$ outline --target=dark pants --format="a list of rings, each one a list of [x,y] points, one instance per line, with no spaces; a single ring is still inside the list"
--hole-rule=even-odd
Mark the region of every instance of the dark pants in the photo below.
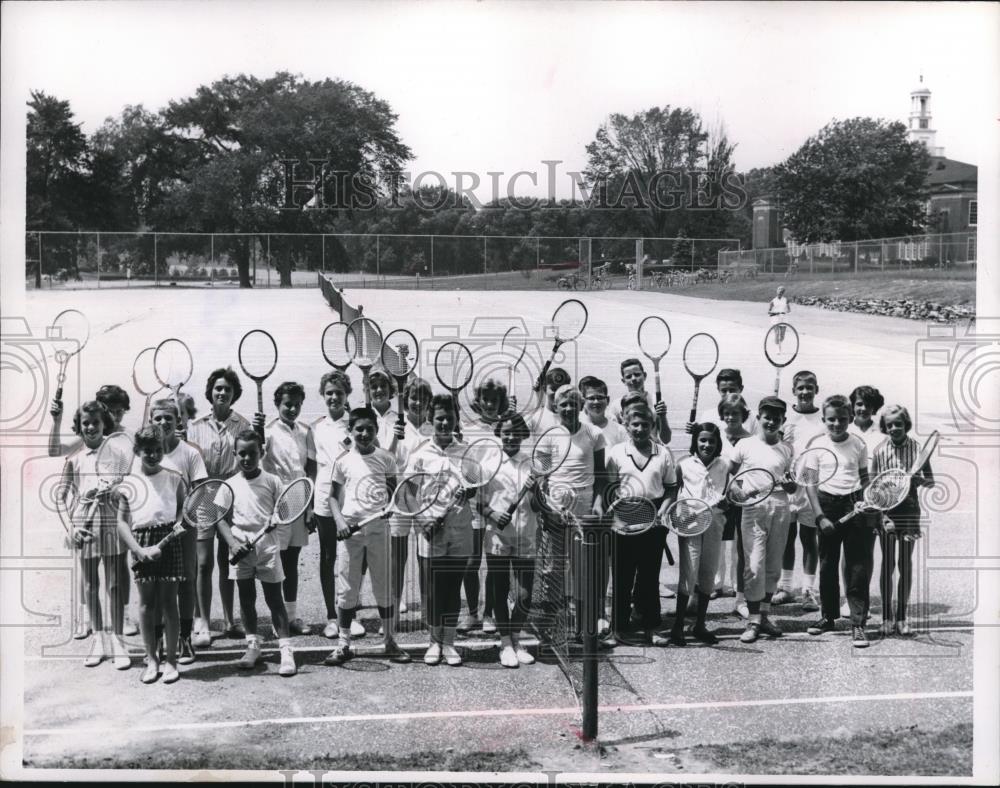
[[[912,585],[912,556],[915,542],[902,539],[895,533],[880,534],[882,561],[880,584],[882,603],[883,619],[892,619],[893,585],[892,581],[897,549],[899,553],[898,566],[899,571],[897,605],[895,620],[906,620],[906,610]]]
[[[659,627],[661,623],[659,588],[659,576],[667,530],[655,526],[644,533],[632,536],[613,534],[612,547],[612,627],[616,633],[628,630],[633,600],[644,630]]]
[[[736,518],[737,524],[735,531],[737,546],[737,560],[736,589],[737,593],[744,593],[745,587],[744,583],[745,561],[742,532],[739,522],[742,515],[742,509],[734,507],[735,511],[730,510],[730,514]]]
[[[337,530],[335,520],[331,517],[314,515],[317,523],[317,529],[320,545],[320,556],[319,577],[328,620],[337,620],[335,584],[335,569],[337,549]]]
[[[464,556],[439,556],[420,559],[425,563],[426,580],[428,589],[428,612],[426,619],[429,627],[456,627],[461,603],[461,589],[468,558]]]
[[[862,514],[828,532],[819,531],[819,566],[822,616],[832,621],[839,617],[840,582],[839,564],[842,546],[844,551],[846,595],[850,609],[852,626],[863,626],[867,620],[870,602],[869,587],[872,577],[874,558],[875,531],[868,525]],[[834,523],[854,508],[854,503],[861,498],[860,491],[847,495],[831,495],[820,491],[818,497],[823,514]]]
[[[522,629],[531,608],[534,570],[534,559],[529,557],[499,556],[487,555],[487,590],[492,592],[494,603],[493,612],[495,616],[499,634],[503,636],[517,635]],[[514,608],[508,609],[508,596],[513,588]]]

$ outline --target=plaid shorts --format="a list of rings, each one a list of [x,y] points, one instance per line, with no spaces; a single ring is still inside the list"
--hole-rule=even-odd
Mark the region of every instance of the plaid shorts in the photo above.
[[[174,540],[165,547],[160,558],[149,562],[141,562],[134,558],[131,565],[136,583],[163,581],[184,581],[186,577],[183,556],[183,546],[181,540]],[[173,524],[167,523],[138,528],[133,531],[133,536],[141,547],[151,547],[156,545],[168,534],[172,531]]]

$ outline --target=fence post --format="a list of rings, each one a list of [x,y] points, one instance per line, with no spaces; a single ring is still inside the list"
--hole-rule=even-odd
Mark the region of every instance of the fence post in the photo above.
[[[536,271],[540,269],[540,238],[536,237]]]
[[[431,275],[431,280],[430,285],[431,289],[434,289],[434,237],[432,234],[430,237],[430,253]]]
[[[483,244],[484,266],[483,271],[485,275],[488,273],[487,254],[487,236],[483,235]]]
[[[814,273],[814,247],[810,245],[807,249],[807,251],[809,262],[809,269],[811,274]]]
[[[321,271],[325,274],[325,241],[326,233],[321,234]]]
[[[380,235],[376,235],[376,277],[380,276]]]
[[[854,264],[853,269],[855,274],[858,274],[859,270],[859,242],[855,242],[854,247]]]
[[[270,279],[271,257],[271,236],[269,233],[267,236],[266,261],[267,270],[266,279],[268,288],[270,288]],[[214,254],[214,234],[213,236],[213,256]]]
[[[38,289],[41,289],[42,277],[42,232],[38,231],[38,274],[37,283]]]
[[[885,269],[886,246],[884,242],[880,240],[880,268],[883,273]]]
[[[97,286],[100,290],[101,272],[101,257],[100,234],[98,231],[96,234],[96,258],[97,280]]]
[[[158,234],[154,232],[154,246],[153,253],[154,275],[154,286],[158,288],[158,264],[157,260],[158,256]]]

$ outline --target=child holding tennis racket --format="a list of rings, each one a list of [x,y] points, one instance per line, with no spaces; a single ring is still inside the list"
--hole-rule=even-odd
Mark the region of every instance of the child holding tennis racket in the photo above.
[[[350,449],[351,441],[349,433],[348,399],[352,392],[351,381],[345,372],[335,369],[324,374],[320,380],[319,391],[328,413],[312,424],[316,458],[316,487],[313,505],[320,547],[319,579],[326,610],[327,622],[322,635],[330,639],[338,637],[336,590],[337,527],[330,504],[333,466],[338,458]],[[361,638],[366,633],[360,622],[353,621],[350,635]]]
[[[787,408],[786,403],[778,397],[768,396],[761,400],[758,407],[759,425],[756,434],[737,443],[731,454],[730,472],[735,475],[742,471],[765,470],[775,482],[767,497],[757,497],[758,490],[748,491],[738,487],[730,495],[730,499],[738,501],[746,494],[753,502],[743,508],[740,526],[742,536],[745,567],[744,572],[744,586],[749,618],[740,642],[753,643],[761,634],[778,638],[784,633],[769,619],[771,600],[777,587],[789,518],[788,494],[796,491],[797,485],[790,478],[792,448],[780,439]]]
[[[722,437],[716,424],[712,422],[698,423],[692,437],[688,456],[680,460],[676,471],[679,488],[678,499],[695,499],[711,505],[712,525],[699,536],[679,536],[680,566],[675,617],[669,638],[671,645],[684,646],[684,619],[690,597],[694,595],[697,599],[697,619],[691,633],[695,639],[709,645],[717,644],[717,637],[706,627],[706,617],[720,552],[725,519],[720,504],[728,480],[730,464],[722,455]]]
[[[929,458],[916,468],[922,448],[909,434],[912,427],[912,420],[907,409],[899,404],[885,407],[880,417],[880,430],[889,437],[873,452],[871,468],[873,476],[895,468],[912,473],[909,493],[901,504],[885,513],[884,527],[879,531],[882,556],[882,569],[880,583],[883,612],[883,634],[888,635],[894,632],[906,638],[914,634],[907,620],[907,608],[912,582],[912,555],[915,543],[921,536],[921,510],[917,491],[919,487],[934,486],[934,479]],[[899,573],[895,612],[893,617],[893,573],[895,568],[897,549]]]
[[[848,431],[852,410],[850,401],[842,395],[832,395],[822,405],[823,421],[828,433],[815,439],[810,445],[828,448],[836,455],[838,464],[835,475],[817,487],[806,488],[819,531],[821,618],[808,627],[807,632],[812,635],[835,631],[839,610],[841,548],[845,557],[846,596],[849,605],[852,629],[852,645],[857,648],[867,647],[869,643],[865,628],[869,610],[869,587],[873,566],[874,530],[860,518],[841,525],[836,522],[853,510],[862,497],[862,490],[868,483],[868,454],[865,442],[857,435]]]
[[[662,401],[654,403],[651,395],[644,389],[647,376],[642,361],[636,358],[628,358],[621,362],[620,367],[622,381],[626,387],[625,396],[632,394],[640,394],[644,396],[646,404],[653,410],[658,421],[657,437],[665,445],[669,445],[671,437],[671,431],[666,415],[666,403]],[[611,417],[620,423],[623,423],[624,408],[623,403],[623,398],[619,398],[611,406]]]
[[[230,577],[238,586],[241,615],[246,625],[247,651],[237,664],[240,669],[252,670],[262,655],[257,632],[256,580],[260,581],[264,596],[278,640],[280,655],[279,676],[292,676],[297,672],[288,624],[288,617],[282,594],[283,570],[280,555],[280,543],[275,530],[264,534],[251,550],[234,566],[229,565],[228,554],[219,571],[225,571],[228,565]],[[263,448],[259,433],[250,427],[238,433],[234,441],[234,452],[240,471],[225,480],[232,489],[233,501],[231,514],[219,521],[217,528],[227,551],[236,554],[263,530],[268,528],[284,486],[277,476],[262,470],[260,466]]]
[[[612,540],[612,609],[611,626],[617,640],[624,644],[635,644],[637,640],[643,644],[662,646],[667,644],[667,640],[656,633],[662,623],[659,588],[659,578],[666,531],[655,525],[633,535],[614,534]],[[626,409],[624,416],[629,439],[608,449],[606,464],[609,490],[619,497],[636,496],[649,499],[660,513],[672,502],[676,486],[675,467],[671,453],[666,447],[652,439],[655,417],[648,405],[641,403]],[[642,632],[638,638],[630,631],[633,594]]]
[[[175,523],[181,516],[185,490],[183,478],[179,472],[162,466],[164,437],[159,427],[149,426],[140,430],[135,439],[135,452],[141,464],[121,485],[117,511],[117,527],[119,535],[135,556],[132,567],[140,598],[140,627],[146,652],[146,667],[141,676],[142,683],[151,684],[157,680],[161,668],[158,647],[157,624],[162,614],[165,633],[165,655],[162,673],[164,683],[173,683],[180,678],[177,668],[177,650],[179,638],[178,584],[185,579],[182,547],[179,541],[172,542],[161,549],[158,545],[173,529]]]
[[[527,422],[530,429],[533,434],[539,435],[554,426],[559,425],[560,419],[556,413],[555,394],[558,389],[572,381],[567,371],[558,367],[551,367],[545,375],[545,400],[527,414]],[[517,406],[512,403],[512,408]]]
[[[117,385],[111,384],[105,384],[98,389],[93,400],[102,403],[112,418],[112,426],[105,434],[112,434],[126,431],[122,424],[123,418],[130,408],[130,400],[126,391]],[[61,456],[80,446],[82,442],[79,438],[72,440],[67,444],[63,444],[60,439],[61,423],[64,407],[61,399],[53,399],[50,409],[50,414],[53,420],[49,438],[48,453],[50,457]]]
[[[723,368],[717,373],[715,382],[720,399],[720,405],[724,397],[730,394],[743,394],[744,386],[741,370],[733,368]],[[722,433],[726,429],[725,424],[719,415],[718,406],[703,410],[698,417],[698,423],[712,422],[716,424]],[[749,413],[743,425],[747,433],[752,434],[756,432],[757,426],[757,418],[755,414]],[[689,434],[693,434],[694,424],[687,424],[685,430]]]
[[[267,425],[263,464],[264,470],[277,476],[283,485],[303,476],[316,479],[316,450],[312,427],[297,420],[305,398],[304,388],[296,382],[283,382],[274,391],[274,403],[278,410],[278,416]],[[298,587],[298,565],[301,549],[309,543],[307,513],[291,523],[279,525],[276,531],[279,543],[281,561],[284,575],[283,590],[286,610],[289,618],[289,630],[292,635],[307,635],[311,630],[298,615],[297,603]]]
[[[69,454],[64,464],[59,489],[62,507],[69,513],[70,539],[79,565],[84,601],[91,628],[99,633],[84,664],[89,667],[96,666],[111,652],[116,669],[127,669],[130,665],[129,655],[120,640],[124,632],[125,589],[129,582],[126,560],[126,545],[119,537],[117,530],[117,506],[110,496],[100,498],[93,509],[80,494],[95,487],[97,476],[96,461],[99,449],[106,439],[106,433],[113,429],[113,419],[105,407],[97,401],[83,402],[74,414],[71,430],[81,439],[80,445]],[[106,632],[99,594],[99,566],[103,563],[111,632]]]
[[[231,408],[240,399],[243,390],[238,376],[230,366],[212,371],[206,382],[205,397],[211,405],[211,411],[189,423],[187,429],[187,439],[201,451],[209,478],[227,479],[238,471],[239,464],[234,447],[236,436],[252,426],[250,422]],[[210,623],[212,596],[212,576],[216,559],[219,565],[218,587],[224,615],[224,637],[243,638],[246,633],[237,625],[234,615],[235,585],[226,569],[228,549],[224,540],[220,537],[216,548],[214,544],[218,527],[214,526],[199,526],[197,540],[198,562],[198,576],[197,585],[199,621],[193,636],[193,644],[197,647],[211,646]]]
[[[394,405],[393,399],[396,393],[395,384],[389,372],[381,363],[374,364],[368,374],[366,394],[370,399],[371,407],[375,412],[379,420],[379,428],[377,438],[378,446],[388,450],[394,438],[394,427],[398,421],[398,413]]]
[[[179,472],[184,482],[185,491],[189,490],[198,482],[209,477],[203,459],[197,448],[179,437],[177,408],[174,400],[164,398],[153,402],[150,411],[150,422],[161,430],[164,442],[163,466]],[[181,540],[185,578],[180,584],[178,590],[180,625],[179,664],[190,664],[196,659],[192,636],[197,595],[197,529],[185,530]],[[202,628],[207,631],[207,623]]]
[[[530,476],[530,458],[521,449],[522,442],[530,436],[529,429],[521,416],[515,414],[512,418],[496,425],[495,433],[500,439],[506,456],[496,475],[484,489],[479,498],[487,528],[485,534],[487,569],[487,588],[492,591],[492,598],[501,602],[494,608],[501,644],[499,659],[503,667],[512,668],[534,663],[534,658],[520,643],[518,638],[531,608],[537,528],[537,503],[534,495],[526,495],[517,500],[518,493]],[[513,514],[508,514],[508,507],[516,500],[517,504]],[[512,607],[507,606],[509,596],[513,601]]]
[[[745,620],[749,620],[749,610],[746,604],[744,589],[744,558],[740,525],[742,513],[738,507],[726,507],[723,512],[725,520],[720,551],[719,569],[715,583],[716,595],[736,595],[733,613]],[[727,463],[732,461],[733,448],[739,441],[752,435],[746,426],[751,415],[743,396],[738,393],[727,393],[722,396],[716,412],[723,425],[721,455]]]
[[[791,497],[791,519],[782,562],[782,570],[777,591],[771,603],[777,605],[794,601],[793,580],[795,567],[796,537],[801,542],[804,579],[802,590],[804,612],[815,612],[819,610],[817,573],[818,561],[818,546],[815,520],[804,486]],[[793,392],[796,398],[784,426],[784,440],[792,446],[795,457],[799,457],[810,445],[811,441],[825,432],[820,409],[815,404],[815,397],[818,392],[818,382],[815,373],[808,370],[800,370],[793,377]]]
[[[366,561],[371,575],[372,587],[384,634],[384,652],[393,661],[399,663],[410,662],[410,657],[395,643],[389,560],[389,529],[387,520],[380,517],[356,529],[369,517],[378,513],[386,500],[392,496],[397,482],[397,466],[392,454],[376,446],[379,419],[372,408],[363,407],[352,410],[348,415],[353,447],[335,461],[332,472],[332,485],[329,503],[341,543],[336,563],[338,624],[339,628],[338,645],[323,661],[328,665],[341,665],[354,656],[351,646],[351,625],[360,601],[363,565]]]

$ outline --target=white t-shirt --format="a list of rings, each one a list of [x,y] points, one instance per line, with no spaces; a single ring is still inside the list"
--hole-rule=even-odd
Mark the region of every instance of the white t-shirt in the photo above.
[[[182,439],[171,452],[165,453],[161,464],[165,467],[176,471],[182,476],[186,489],[190,488],[194,482],[208,478],[208,473],[201,453],[196,446]],[[136,473],[141,466],[141,461],[137,458],[133,466],[132,472]]]
[[[525,420],[531,431],[533,437],[536,437],[549,429],[560,425],[561,421],[558,415],[544,407],[542,407],[525,416]]]
[[[394,435],[394,429],[398,419],[398,410],[391,405],[383,415],[374,409],[378,419],[378,425],[376,434],[378,447],[386,449],[391,445]]]
[[[737,442],[732,453],[732,461],[738,463],[736,473],[750,469],[761,469],[769,471],[776,481],[780,481],[783,476],[790,471],[792,459],[792,447],[780,439],[776,444],[770,445],[758,436],[754,435]],[[770,497],[780,500],[783,496],[787,500],[787,495],[780,486],[776,486]]]
[[[769,302],[769,314],[773,316],[777,315],[781,316],[785,315],[789,312],[788,301],[785,296],[776,297]]]
[[[348,430],[348,416],[346,412],[340,419],[334,420],[328,414],[313,423],[312,428],[317,470],[314,499],[314,512],[319,516],[332,517],[329,501],[332,485],[332,473],[335,460],[350,449],[351,441]]]
[[[119,488],[121,495],[128,501],[131,525],[133,530],[160,524],[175,523],[178,517],[178,488],[184,489],[184,480],[179,472],[161,465],[160,471],[150,476],[141,471],[130,473]]]
[[[584,421],[600,429],[605,439],[605,445],[607,449],[621,443],[628,441],[629,437],[627,430],[623,425],[613,418],[606,417],[606,422],[604,426],[597,425],[593,422],[588,414],[585,411],[581,416],[581,421]]]
[[[875,417],[868,429],[864,430],[854,424],[853,422],[848,425],[848,433],[856,435],[863,440],[867,448],[869,457],[873,455],[875,450],[887,437],[886,433],[882,433],[879,427],[879,419]]]
[[[241,473],[235,474],[226,480],[232,489],[234,498],[229,522],[247,532],[255,532],[264,528],[273,514],[277,500],[284,487],[277,476],[262,470],[255,478],[249,480]]]
[[[332,474],[332,481],[342,486],[344,490],[342,513],[345,518],[361,520],[382,510],[388,501],[387,477],[397,477],[397,465],[394,457],[385,450],[377,447],[367,454],[362,454],[355,448],[339,457],[334,464]]]
[[[536,551],[536,530],[538,526],[537,515],[530,509],[531,493],[526,493],[519,501],[509,525],[504,530],[498,530],[492,522],[486,527],[485,548],[490,555],[499,555],[525,557],[534,556]],[[506,457],[496,475],[486,487],[479,493],[492,509],[504,513],[520,494],[530,475],[530,456],[522,451],[511,457]]]
[[[818,408],[815,412],[806,414],[800,413],[793,408],[789,410],[783,429],[784,440],[792,446],[795,457],[809,447],[811,441],[822,435],[827,433],[822,420],[822,410]]]
[[[609,483],[613,485],[620,485],[620,496],[639,496],[652,499],[660,499],[666,494],[666,488],[676,484],[676,476],[674,460],[668,448],[655,442],[651,442],[651,451],[648,457],[644,455],[629,440],[614,446],[607,450],[606,461]]]
[[[305,475],[306,460],[316,460],[316,451],[312,427],[297,421],[291,428],[279,418],[275,418],[265,427],[266,443],[262,466],[265,471],[275,474],[284,484]]]
[[[827,481],[817,487],[820,491],[836,495],[845,495],[858,490],[861,486],[859,472],[868,468],[868,454],[866,444],[858,435],[848,432],[846,439],[839,442],[833,441],[827,433],[819,437],[810,445],[831,449],[836,454],[838,462],[836,473]]]
[[[595,471],[594,464],[594,452],[605,449],[605,439],[601,430],[588,422],[581,421],[578,430],[572,434],[569,450],[565,460],[549,477],[549,484],[577,490],[593,488]]]

